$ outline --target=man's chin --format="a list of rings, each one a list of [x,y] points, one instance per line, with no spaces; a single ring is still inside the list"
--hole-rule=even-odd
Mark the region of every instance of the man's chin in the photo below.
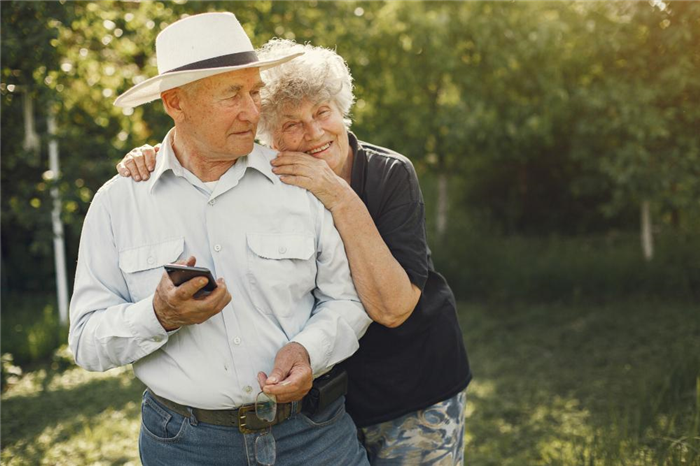
[[[238,157],[250,154],[253,150],[254,146],[254,138],[251,138],[249,142],[238,141],[236,144],[231,147],[229,153],[237,158]]]

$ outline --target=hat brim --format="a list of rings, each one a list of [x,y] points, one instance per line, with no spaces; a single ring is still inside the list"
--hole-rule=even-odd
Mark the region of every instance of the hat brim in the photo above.
[[[253,68],[258,68],[262,71],[284,63],[303,54],[302,52],[289,55],[281,58],[259,61],[243,65],[181,71],[161,74],[140,83],[134,86],[116,98],[114,105],[118,107],[134,107],[159,99],[162,92],[202,79],[219,74],[232,71]]]

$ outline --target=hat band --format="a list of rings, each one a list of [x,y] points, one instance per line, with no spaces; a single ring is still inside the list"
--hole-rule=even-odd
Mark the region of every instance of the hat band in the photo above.
[[[167,71],[163,74],[175,72],[193,70],[215,68],[244,65],[258,61],[258,57],[254,51],[245,51],[247,52],[242,52],[230,54],[203,60],[192,63]]]

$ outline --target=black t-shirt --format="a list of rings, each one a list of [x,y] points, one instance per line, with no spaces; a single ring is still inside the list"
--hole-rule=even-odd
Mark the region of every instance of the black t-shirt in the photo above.
[[[359,141],[351,132],[349,137],[354,156],[352,171],[352,187],[365,204],[383,239],[396,259],[406,271],[412,283],[422,290],[421,298],[411,316],[400,326],[392,329],[373,322],[360,342],[360,348],[354,355],[343,363],[348,372],[350,381],[346,402],[347,410],[359,428],[395,419],[407,413],[421,409],[454,396],[466,387],[471,379],[471,373],[456,313],[455,299],[444,278],[434,270],[426,238],[424,204],[416,173],[409,159],[393,151]]]

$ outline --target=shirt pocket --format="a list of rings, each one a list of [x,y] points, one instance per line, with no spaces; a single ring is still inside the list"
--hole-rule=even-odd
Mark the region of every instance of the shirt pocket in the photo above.
[[[174,262],[180,257],[184,249],[184,237],[166,240],[156,243],[125,249],[119,252],[119,266],[126,280],[133,303],[141,300],[154,293],[162,275],[164,265]]]
[[[260,312],[281,317],[289,317],[304,299],[313,304],[312,292],[316,285],[316,257],[315,236],[309,233],[285,233],[269,234],[247,233],[248,278],[253,303]]]

